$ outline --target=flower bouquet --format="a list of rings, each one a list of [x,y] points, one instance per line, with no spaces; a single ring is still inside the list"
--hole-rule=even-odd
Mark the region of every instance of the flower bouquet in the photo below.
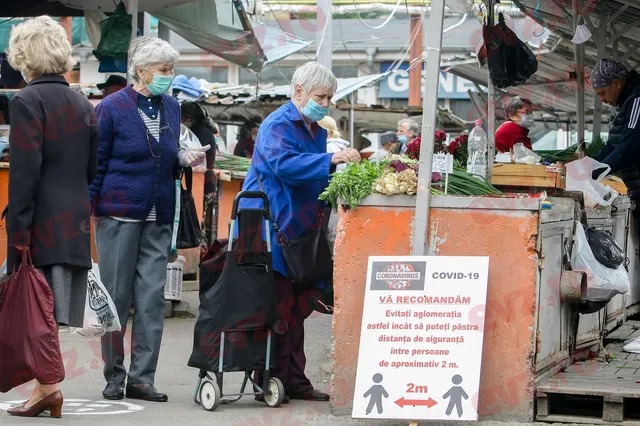
[[[444,153],[448,152],[448,148],[446,144],[447,135],[444,131],[440,130],[436,130],[434,133],[434,154],[440,153]],[[421,139],[420,135],[407,145],[406,155],[415,160],[419,160]]]

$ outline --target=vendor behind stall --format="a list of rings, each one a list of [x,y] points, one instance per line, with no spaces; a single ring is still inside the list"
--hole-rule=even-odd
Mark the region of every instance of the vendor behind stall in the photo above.
[[[20,72],[12,68],[9,63],[3,55],[0,59],[0,86],[5,89],[20,89],[26,86],[26,84]],[[10,124],[9,109],[9,101],[13,94],[4,94],[0,96],[0,124]]]
[[[636,200],[640,199],[640,124],[638,123],[640,115],[640,75],[634,70],[629,70],[621,63],[612,59],[605,58],[597,62],[593,69],[591,76],[591,83],[595,92],[602,101],[617,108],[617,112],[610,126],[608,139],[606,145],[592,157],[598,161],[604,163],[611,167],[611,173],[620,173],[632,199]],[[600,175],[603,170],[594,170],[594,178]]]
[[[521,142],[527,149],[532,149],[531,141],[528,136],[530,128],[535,124],[533,113],[533,108],[531,100],[516,96],[509,101],[505,108],[505,115],[509,119],[497,128],[495,135],[495,146],[497,151],[502,152],[510,152],[514,145]]]

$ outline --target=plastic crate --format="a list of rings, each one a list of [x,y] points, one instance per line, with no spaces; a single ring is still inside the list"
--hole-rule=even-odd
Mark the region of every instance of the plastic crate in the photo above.
[[[165,300],[170,300],[181,301],[183,284],[183,271],[184,263],[186,259],[182,256],[178,256],[176,262],[168,263],[167,268],[167,278],[165,286]]]

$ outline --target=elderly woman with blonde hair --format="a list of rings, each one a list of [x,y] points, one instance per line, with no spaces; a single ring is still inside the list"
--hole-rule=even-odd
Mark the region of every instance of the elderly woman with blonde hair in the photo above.
[[[8,243],[8,271],[12,271],[17,258],[17,253],[29,249],[33,264],[42,271],[52,290],[54,302],[54,317],[59,324],[77,327],[83,326],[87,279],[88,271],[91,267],[89,224],[90,212],[88,186],[96,172],[96,155],[98,136],[93,107],[85,97],[71,89],[63,76],[72,66],[71,47],[64,29],[49,16],[41,16],[15,26],[11,32],[8,51],[8,59],[12,67],[20,71],[28,85],[13,96],[9,104],[11,119],[10,137],[11,165],[9,172],[9,205],[7,219]],[[9,409],[8,413],[15,416],[34,417],[47,410],[52,417],[61,417],[63,400],[58,383],[36,383],[32,396],[23,405]]]
[[[350,143],[342,138],[340,133],[338,129],[336,121],[330,116],[325,116],[322,120],[318,121],[318,125],[327,131],[327,153],[335,153],[343,150],[349,147]]]
[[[129,64],[128,74],[134,83],[106,97],[97,107],[99,131],[98,172],[89,190],[96,222],[96,243],[99,257],[101,278],[115,304],[123,329],[106,334],[102,339],[102,356],[105,364],[103,373],[107,384],[102,394],[105,399],[116,400],[124,398],[125,378],[127,398],[164,402],[168,400],[167,395],[157,391],[154,382],[160,349],[164,322],[164,290],[176,200],[175,180],[182,166],[195,166],[203,161],[210,146],[181,150],[179,144],[181,114],[179,102],[167,93],[171,86],[174,75],[173,69],[179,54],[168,42],[155,37],[140,37],[133,41],[128,52]],[[129,312],[132,303],[134,308],[132,331],[132,346],[130,367],[128,373],[124,365],[124,339]]]

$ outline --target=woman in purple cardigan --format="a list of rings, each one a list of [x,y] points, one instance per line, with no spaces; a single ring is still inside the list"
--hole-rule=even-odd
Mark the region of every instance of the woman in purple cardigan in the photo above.
[[[98,172],[89,190],[96,221],[96,237],[101,277],[117,308],[122,330],[106,334],[102,339],[102,355],[105,363],[104,374],[107,384],[103,392],[104,399],[121,400],[125,393],[125,378],[127,398],[166,402],[169,398],[155,389],[154,381],[163,330],[164,289],[175,205],[175,177],[181,166],[195,165],[203,160],[208,146],[195,150],[181,150],[178,141],[180,130],[180,107],[177,101],[166,93],[172,85],[174,65],[178,58],[178,52],[165,41],[151,37],[140,37],[132,42],[129,52],[129,76],[135,83],[105,98],[96,109],[99,127]],[[128,374],[124,366],[124,340],[129,310],[134,306],[131,361]]]

